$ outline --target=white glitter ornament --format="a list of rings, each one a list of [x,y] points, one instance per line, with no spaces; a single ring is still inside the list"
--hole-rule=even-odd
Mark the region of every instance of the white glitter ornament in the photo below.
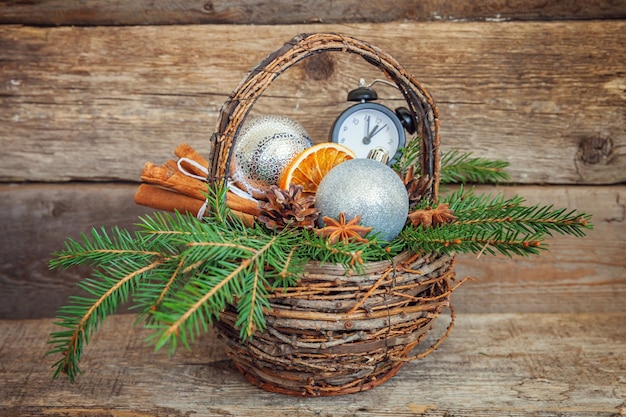
[[[303,127],[295,121],[285,116],[272,115],[256,118],[245,124],[234,143],[233,153],[234,157],[231,166],[231,175],[233,179],[241,188],[257,198],[263,197],[272,184],[277,184],[280,175],[293,158],[312,145],[312,140]]]
[[[332,169],[322,180],[317,189],[315,205],[320,211],[320,219],[324,216],[338,218],[341,212],[345,213],[346,221],[360,214],[361,218],[361,225],[373,228],[372,233],[380,232],[379,237],[387,241],[391,241],[400,233],[407,219],[409,204],[408,196],[404,185],[397,174],[386,165],[376,160],[360,158],[346,161]]]

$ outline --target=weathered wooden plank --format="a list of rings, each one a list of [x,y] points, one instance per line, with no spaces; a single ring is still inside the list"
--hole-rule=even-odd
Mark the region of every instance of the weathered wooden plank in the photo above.
[[[154,352],[142,342],[150,334],[142,329],[132,328],[134,317],[127,315],[114,316],[107,320],[86,350],[83,363],[84,373],[74,385],[64,380],[50,381],[52,357],[44,356],[46,336],[55,329],[49,320],[0,321],[0,366],[4,386],[0,393],[0,413],[4,416],[165,416],[241,416],[260,415],[269,417],[308,416],[500,416],[616,416],[626,414],[626,341],[625,312],[620,313],[459,315],[453,332],[437,351],[422,360],[405,365],[394,378],[374,390],[348,396],[328,398],[300,398],[268,393],[251,386],[230,365],[222,350],[222,342],[211,332],[202,336],[190,351],[181,351],[169,359],[164,352]],[[446,316],[436,321],[433,337],[447,325]]]
[[[540,203],[581,210],[593,214],[594,229],[583,239],[556,237],[548,242],[550,249],[538,257],[520,258],[462,256],[456,261],[457,277],[473,276],[478,281],[465,283],[452,297],[453,304],[459,313],[543,312],[608,312],[623,311],[626,297],[626,227],[624,222],[626,195],[626,186],[586,187],[553,187],[520,186],[516,187],[480,187],[480,192],[524,195],[530,204]],[[133,204],[134,185],[96,184],[38,185],[0,185],[0,210],[3,214],[0,228],[0,318],[52,317],[70,294],[78,294],[76,284],[89,270],[49,271],[46,265],[53,251],[60,250],[66,237],[78,238],[82,232],[89,232],[91,227],[109,226],[132,227],[138,216],[151,211]]]
[[[172,26],[69,28],[0,27],[0,147],[0,181],[25,180],[37,181],[118,179],[135,181],[145,160],[162,161],[183,140],[205,154],[220,106],[245,73],[260,60],[300,31],[340,31],[367,40],[391,53],[432,92],[440,108],[444,148],[474,151],[481,155],[510,161],[513,181],[523,183],[574,183],[605,184],[626,181],[626,100],[625,87],[626,21],[583,21],[560,23],[393,23],[385,24],[245,26]],[[280,113],[298,119],[319,142],[327,139],[333,119],[346,107],[345,94],[363,78],[371,80],[382,75],[358,57],[335,53],[302,62],[276,80],[253,109],[254,114]],[[402,104],[398,92],[388,87],[377,87],[384,103],[394,107]]]
[[[481,312],[536,312],[540,313],[594,311],[623,311],[626,297],[626,241],[623,237],[626,233],[626,188],[622,186],[616,187],[534,187],[479,187],[480,192],[496,193],[500,192],[509,197],[517,194],[525,197],[528,205],[541,204],[552,204],[556,207],[575,208],[593,215],[594,229],[584,238],[556,237],[547,241],[548,250],[537,257],[522,258],[459,256],[456,269],[458,277],[472,276],[478,281],[465,284],[453,298],[453,303],[460,311]]]
[[[554,0],[531,0],[516,2],[501,0],[487,0],[477,4],[470,1],[418,0],[394,0],[383,2],[365,2],[353,0],[338,2],[323,0],[308,1],[306,5],[286,0],[276,0],[264,3],[249,0],[231,1],[224,0],[175,2],[168,0],[111,1],[91,0],[70,3],[59,0],[41,0],[34,2],[0,2],[0,23],[9,24],[44,25],[125,25],[170,24],[293,24],[320,22],[329,23],[384,22],[407,20],[425,21],[442,20],[544,20],[567,19],[613,19],[626,17],[626,4],[620,1],[602,0],[587,1],[579,0],[558,1]]]
[[[108,229],[116,225],[125,228],[132,228],[138,217],[152,211],[144,207],[136,206],[132,199],[137,186],[121,185],[116,186],[73,184],[62,187],[38,185],[0,185],[0,197],[3,216],[0,222],[0,234],[2,238],[0,260],[0,318],[26,318],[48,316],[66,302],[68,294],[76,294],[76,282],[88,273],[89,269],[78,269],[72,272],[50,271],[47,265],[53,251],[61,250],[66,237],[79,238],[81,233],[89,233],[91,228],[103,226]]]

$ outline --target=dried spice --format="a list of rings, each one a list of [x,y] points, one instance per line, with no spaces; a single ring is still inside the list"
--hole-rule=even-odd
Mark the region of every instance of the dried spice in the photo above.
[[[323,216],[323,220],[326,225],[324,228],[315,230],[318,235],[326,237],[330,243],[336,243],[339,241],[355,240],[363,243],[369,241],[363,237],[373,229],[373,228],[359,225],[362,216],[357,216],[346,222],[345,213],[341,212],[338,220],[327,216]]]
[[[408,217],[413,226],[432,227],[455,221],[457,218],[449,207],[449,204],[439,204],[436,208],[426,207],[425,209],[417,210],[409,213]]]

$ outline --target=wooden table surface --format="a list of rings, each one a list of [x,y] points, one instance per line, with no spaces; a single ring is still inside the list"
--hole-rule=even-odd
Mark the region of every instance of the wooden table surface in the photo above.
[[[155,352],[142,341],[148,333],[144,329],[133,327],[134,316],[118,315],[109,319],[85,351],[83,373],[74,385],[63,379],[52,381],[50,366],[53,358],[45,355],[48,335],[55,327],[50,319],[0,321],[0,415],[7,416],[367,416],[618,416],[626,414],[626,312],[610,313],[556,314],[460,314],[450,338],[433,354],[420,361],[409,363],[390,381],[371,391],[339,397],[325,398],[300,398],[265,392],[251,385],[231,366],[222,349],[222,342],[211,333],[202,336],[191,351],[180,350],[170,359],[164,351]],[[441,316],[430,338],[445,328],[448,317]]]

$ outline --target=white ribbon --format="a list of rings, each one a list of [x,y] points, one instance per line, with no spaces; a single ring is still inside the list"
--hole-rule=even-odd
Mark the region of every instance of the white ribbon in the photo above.
[[[178,170],[185,175],[192,178],[198,179],[204,182],[208,182],[207,175],[208,177],[208,169],[196,161],[188,158],[183,157],[183,158],[178,159],[177,164]],[[228,189],[236,195],[241,197],[258,203],[258,200],[246,192],[235,186],[230,179],[227,183]],[[188,171],[183,167],[183,163],[186,163],[196,168],[205,174],[204,176],[197,175]],[[208,197],[199,210],[196,217],[201,220],[204,216],[208,207]]]

